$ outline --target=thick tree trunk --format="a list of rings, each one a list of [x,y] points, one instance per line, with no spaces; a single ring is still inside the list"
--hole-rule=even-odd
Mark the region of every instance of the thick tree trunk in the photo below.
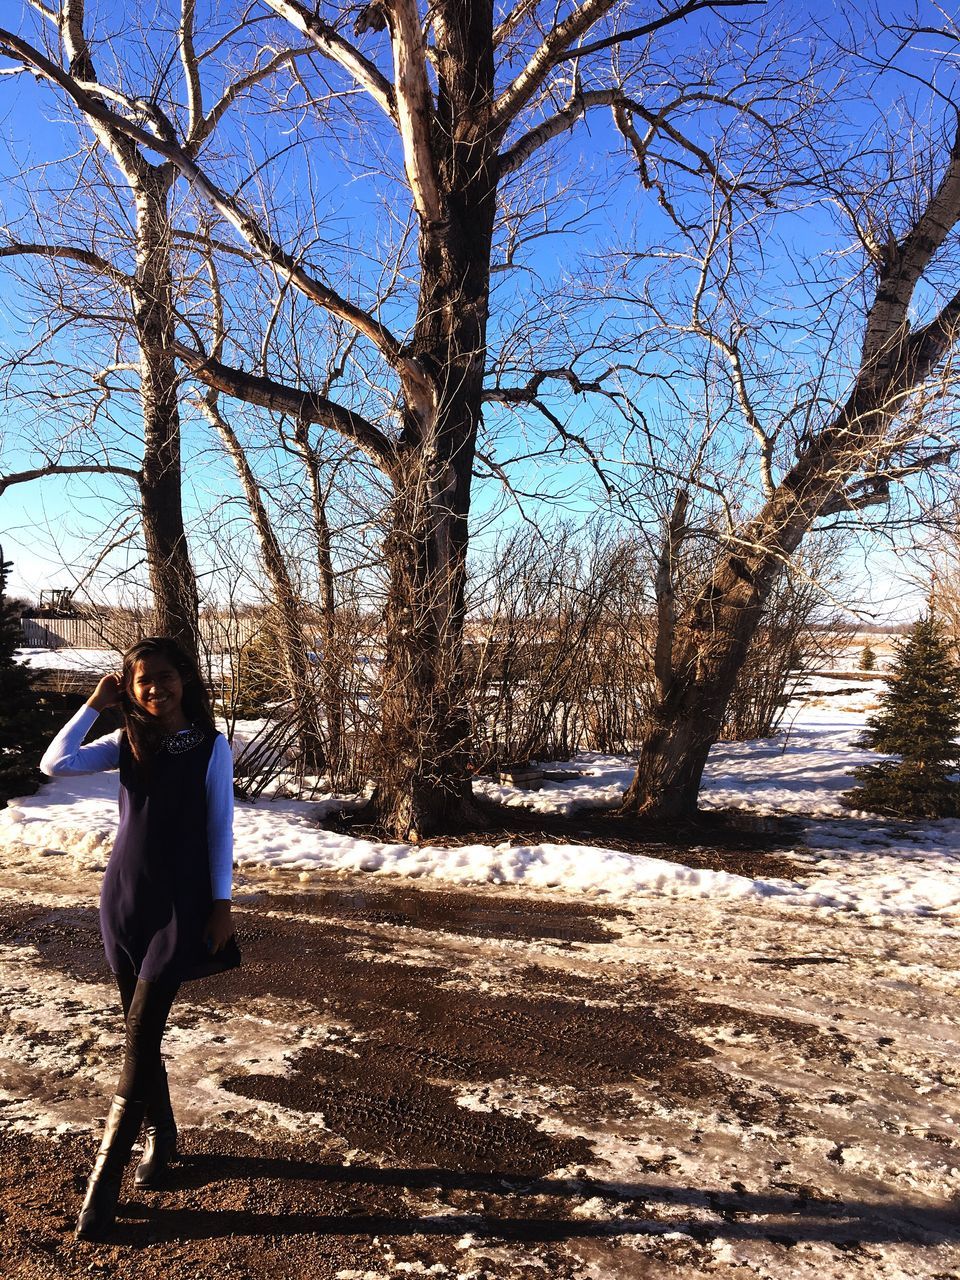
[[[623,800],[621,812],[659,819],[672,819],[695,814],[702,774],[710,749],[719,736],[726,708],[779,571],[796,549],[824,502],[830,486],[816,468],[799,464],[771,498],[758,517],[741,531],[741,537],[724,553],[685,618],[675,618],[670,583],[658,584],[658,596],[672,606],[659,609],[656,671],[660,695],[640,744],[637,773]],[[673,557],[678,544],[686,503],[677,505],[665,534],[665,546]]]
[[[141,397],[144,427],[144,449],[140,492],[143,529],[158,633],[177,638],[194,657],[198,652],[198,593],[183,523],[178,374],[174,354],[174,303],[170,257],[171,247],[168,201],[171,173],[164,167],[146,169],[134,191],[137,217],[137,267],[133,301],[135,326],[141,353]]]
[[[426,413],[409,398],[391,477],[393,487],[392,522],[385,548],[390,575],[382,699],[382,745],[376,778],[376,804],[382,819],[399,838],[417,838],[477,820],[471,801],[470,761],[472,737],[464,689],[463,650],[464,600],[470,488],[484,381],[491,253],[496,191],[496,151],[489,125],[493,91],[492,3],[478,1],[469,5],[446,3],[436,23],[437,111],[432,133],[432,152],[443,217],[435,221],[421,211],[419,250],[421,273],[420,302],[411,351],[434,385],[434,407]],[[426,209],[437,196],[427,190],[421,205]]]
[[[409,476],[394,501],[393,524],[385,545],[391,578],[385,621],[386,636],[376,800],[381,819],[400,838],[415,839],[477,819],[472,809],[470,776],[471,726],[464,691],[462,661],[465,517],[456,518],[437,495],[424,496],[434,485]],[[420,459],[415,459],[411,469],[420,469]]]
[[[703,770],[710,750],[719,735],[726,705],[743,661],[740,643],[730,643],[716,649],[708,663],[701,664],[694,675],[676,680],[669,694],[659,702],[650,719],[640,745],[637,772],[624,798],[621,812],[659,819],[674,819],[690,816],[696,812]]]
[[[778,575],[795,551],[818,515],[822,514],[852,466],[845,418],[842,413],[831,431],[836,442],[831,446],[826,431],[819,447],[800,459],[754,519],[746,524],[719,559],[713,573],[684,618],[675,618],[670,583],[658,584],[658,600],[663,596],[656,650],[659,698],[640,744],[637,773],[624,798],[621,813],[669,820],[695,813],[702,774],[711,747],[718,738],[728,702]],[[682,533],[685,502],[677,505],[665,534],[665,546],[673,556]],[[850,417],[856,415],[856,406],[851,402]]]

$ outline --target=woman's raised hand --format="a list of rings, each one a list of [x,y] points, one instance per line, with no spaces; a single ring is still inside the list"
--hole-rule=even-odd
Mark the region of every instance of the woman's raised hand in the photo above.
[[[122,690],[122,681],[116,674],[108,674],[101,678],[86,704],[99,712],[116,705],[120,702]]]

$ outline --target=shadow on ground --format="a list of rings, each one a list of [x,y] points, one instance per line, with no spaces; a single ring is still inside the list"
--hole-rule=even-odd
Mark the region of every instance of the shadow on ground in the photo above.
[[[402,1216],[362,1213],[268,1213],[170,1208],[130,1203],[124,1208],[115,1241],[132,1245],[143,1239],[212,1239],[227,1236],[463,1236],[510,1241],[546,1242],[582,1238],[684,1232],[702,1243],[718,1240],[764,1240],[786,1245],[807,1241],[857,1244],[895,1242],[934,1244],[960,1240],[960,1228],[955,1211],[946,1204],[941,1211],[899,1203],[834,1199],[785,1193],[722,1191],[649,1183],[613,1183],[587,1178],[530,1179],[508,1171],[469,1173],[448,1169],[416,1169],[342,1166],[285,1158],[192,1156],[168,1176],[181,1191],[237,1180],[319,1184],[330,1191],[394,1189],[445,1194],[461,1192],[485,1199],[483,1211]],[[569,1217],[571,1207],[599,1199],[610,1205],[610,1218]],[[677,1206],[711,1210],[718,1223],[678,1219]],[[540,1212],[530,1215],[526,1203],[535,1201]]]

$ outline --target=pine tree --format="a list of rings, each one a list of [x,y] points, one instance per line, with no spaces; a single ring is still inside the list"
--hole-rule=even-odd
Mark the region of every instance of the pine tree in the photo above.
[[[942,625],[932,615],[918,619],[905,641],[895,644],[895,659],[879,709],[869,720],[858,744],[875,751],[900,757],[853,770],[860,785],[842,797],[848,806],[885,814],[931,818],[960,815],[960,783],[952,779],[960,753],[956,739],[960,726],[960,673],[951,658],[948,641]]]
[[[863,645],[860,658],[860,669],[864,671],[871,671],[875,669],[876,665],[876,652],[868,642]]]
[[[11,562],[4,562],[0,548],[0,807],[11,797],[35,792],[41,779],[37,764],[44,748],[48,731],[46,719],[33,686],[34,678],[27,667],[15,659],[15,651],[20,643],[20,629],[17,608],[6,599],[6,588]]]

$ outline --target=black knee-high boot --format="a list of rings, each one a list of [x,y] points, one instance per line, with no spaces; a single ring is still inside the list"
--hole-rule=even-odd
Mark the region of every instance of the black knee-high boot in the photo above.
[[[144,1154],[135,1172],[135,1186],[149,1188],[155,1185],[162,1173],[176,1156],[177,1128],[170,1098],[166,1069],[161,1065],[151,1098],[146,1107],[146,1118]]]
[[[88,1181],[85,1196],[76,1227],[76,1238],[81,1239],[96,1239],[113,1225],[123,1173],[142,1123],[145,1109],[143,1103],[128,1100],[118,1095],[112,1099],[101,1145]]]

